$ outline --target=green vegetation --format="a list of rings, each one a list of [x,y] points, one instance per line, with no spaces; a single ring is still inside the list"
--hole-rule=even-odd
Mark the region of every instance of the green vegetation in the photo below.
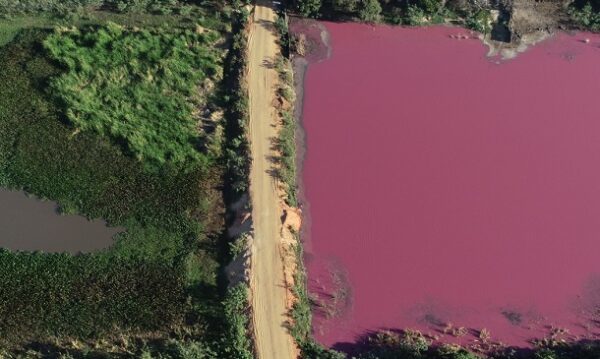
[[[379,21],[382,8],[378,0],[362,0],[359,7],[358,14],[360,20],[367,22],[377,22]]]
[[[166,263],[113,258],[110,254],[73,256],[66,254],[14,253],[2,250],[0,254],[0,266],[3,274],[0,280],[0,336],[5,340],[25,339],[31,335],[50,336],[56,333],[66,336],[90,337],[96,335],[106,335],[115,327],[137,330],[163,329],[167,326],[181,324],[186,310],[183,271]],[[27,279],[26,286],[21,282]]]
[[[368,22],[381,22],[414,26],[445,23],[451,23],[464,26],[482,33],[488,33],[491,29],[491,22],[490,7],[484,7],[476,2],[461,2],[457,0],[442,1],[438,0],[402,0],[395,2],[380,0],[333,0],[329,1],[319,0],[296,0],[296,11],[302,15],[307,17]]]
[[[176,0],[104,0],[104,6],[107,6],[120,12],[145,12],[163,14],[170,14],[174,12],[185,13],[189,13],[190,9],[190,5],[183,5],[183,2]]]
[[[248,20],[250,15],[243,7],[239,7],[234,16],[233,23],[234,35],[232,39],[231,46],[226,62],[227,71],[224,78],[226,111],[225,112],[226,124],[225,128],[226,138],[224,157],[225,167],[225,200],[227,204],[229,218],[234,220],[238,214],[234,213],[237,201],[247,193],[249,186],[250,152],[247,134],[249,121],[249,113],[248,92],[245,81],[245,75],[247,67]],[[248,294],[249,289],[247,283],[234,283],[234,286],[229,288],[224,302],[226,323],[226,339],[225,355],[231,358],[250,359],[254,357],[254,350],[250,332],[249,321],[251,311]],[[230,238],[228,252],[230,259],[234,260],[243,254],[248,247],[249,232],[243,232],[234,238]]]
[[[576,2],[572,4],[569,8],[569,14],[575,23],[582,27],[582,28],[597,32],[600,32],[600,2],[592,0],[593,1],[587,1],[582,5]]]
[[[466,26],[471,29],[472,29],[481,33],[489,33],[492,28],[492,24],[491,15],[489,10],[482,10],[473,11],[466,14]]]
[[[250,169],[249,146],[247,135],[249,120],[249,107],[247,90],[245,82],[245,73],[247,66],[246,52],[247,42],[246,26],[248,21],[248,15],[243,8],[235,16],[233,25],[234,33],[230,50],[226,62],[226,68],[230,70],[224,75],[225,99],[225,116],[226,120],[225,135],[227,142],[225,146],[225,152],[226,174],[225,179],[227,200],[232,203],[249,189],[249,173]]]
[[[279,137],[277,140],[277,148],[280,153],[279,160],[278,176],[285,186],[287,204],[293,207],[297,207],[297,177],[296,154],[296,135],[297,125],[294,112],[296,97],[294,86],[294,74],[291,61],[287,57],[289,54],[289,31],[287,22],[284,15],[280,14],[276,23],[279,34],[279,43],[282,49],[282,56],[277,59],[275,65],[279,75],[279,80],[277,93],[280,99],[279,114],[282,126],[279,132]]]
[[[462,26],[486,34],[491,32],[492,28],[491,10],[500,8],[498,3],[488,1],[436,0],[401,0],[397,1],[377,0],[294,0],[294,8],[301,16],[316,18],[323,18],[328,20],[343,21],[382,22],[399,25],[420,26],[433,24],[448,23]],[[569,6],[568,11],[573,23],[583,29],[600,32],[600,2],[596,0],[574,0]]]
[[[320,13],[322,5],[322,0],[301,0],[297,2],[297,9],[302,16],[316,18],[320,17]]]
[[[223,260],[220,254],[224,207],[221,190],[224,172],[220,118],[211,116],[226,104],[221,89],[223,38],[218,32],[232,28],[226,22],[231,11],[226,8],[215,18],[210,8],[192,8],[201,26],[185,15],[130,15],[95,9],[75,20],[56,17],[55,4],[72,5],[76,2],[49,2],[0,2],[0,6],[11,7],[12,14],[29,14],[0,21],[0,80],[7,85],[0,96],[0,186],[18,189],[58,202],[62,212],[106,219],[110,224],[126,228],[109,249],[89,254],[50,254],[0,251],[0,320],[0,356],[10,358],[30,357],[191,358],[228,358],[232,350],[223,336],[229,323],[225,320],[219,269]],[[49,30],[55,24],[72,26]],[[154,27],[162,23],[170,27]]]
[[[383,20],[390,23],[399,24],[406,24],[413,25],[431,23],[440,23],[455,17],[446,3],[439,0],[404,0],[397,2],[391,2],[379,0],[335,0],[331,1],[309,0],[299,0],[296,2],[298,11],[305,16],[316,17],[322,17],[330,19],[355,20],[367,22],[376,22]]]
[[[305,359],[345,359],[348,357],[344,354],[333,350],[328,349],[311,339],[307,341],[300,344],[301,353],[301,357]]]
[[[0,13],[6,16],[22,14],[45,13],[63,14],[84,9],[97,8],[108,8],[114,11],[123,12],[170,14],[175,12],[182,13],[190,11],[190,5],[186,5],[186,1],[172,0],[2,0],[0,3]]]
[[[298,241],[295,248],[297,267],[296,273],[294,273],[294,285],[292,289],[296,301],[292,308],[291,314],[292,324],[290,327],[290,333],[298,343],[302,343],[308,340],[311,334],[312,314],[309,295],[307,285],[306,271],[304,266],[303,257],[303,250],[301,245]],[[296,240],[299,241],[299,237],[296,233]]]
[[[282,57],[277,60],[276,66],[280,77],[278,93],[282,100],[279,112],[282,122],[282,126],[279,133],[279,138],[277,142],[277,147],[280,153],[278,175],[285,187],[286,193],[286,202],[293,207],[297,206],[296,142],[296,121],[294,113],[294,106],[295,98],[293,72],[291,62],[287,59]]]
[[[316,342],[312,336],[312,308],[307,286],[306,270],[304,264],[303,257],[303,251],[299,236],[295,233],[297,244],[295,247],[297,268],[294,274],[294,285],[292,289],[296,300],[290,313],[291,319],[290,328],[290,332],[300,349],[302,358],[309,359],[345,359],[345,355],[334,350],[328,349]]]
[[[92,6],[100,6],[104,2],[101,0],[2,0],[0,3],[0,14],[6,17],[16,15],[38,13],[63,13],[75,10],[79,7]]]
[[[423,25],[427,21],[425,11],[419,7],[415,5],[409,5],[406,10],[405,23],[412,26],[418,26]]]
[[[598,358],[600,354],[600,341],[584,341],[568,344],[561,342],[548,342],[533,349],[503,348],[491,348],[489,352],[476,354],[459,345],[452,344],[434,345],[418,331],[406,330],[401,332],[391,331],[381,331],[368,336],[360,345],[360,353],[351,359],[482,359],[587,359]],[[302,347],[302,358],[313,359],[341,359],[348,358],[346,355],[327,349],[311,341],[305,343]],[[485,340],[478,346],[485,345]]]
[[[225,311],[225,318],[227,318],[228,328],[227,339],[229,342],[227,352],[231,358],[246,359],[253,359],[253,354],[251,341],[248,334],[249,312],[248,287],[244,284],[239,284],[229,289],[224,305]]]
[[[53,81],[52,90],[64,104],[67,117],[78,130],[91,131],[119,142],[138,159],[157,168],[167,163],[175,165],[185,165],[190,162],[207,160],[198,150],[201,145],[198,130],[199,118],[193,116],[194,110],[204,105],[196,94],[200,83],[210,77],[218,76],[219,60],[213,46],[219,37],[217,32],[196,33],[189,30],[174,32],[140,30],[128,31],[121,26],[109,22],[109,25],[90,31],[75,29],[59,30],[44,41],[45,46],[53,57],[67,68],[67,72]]]

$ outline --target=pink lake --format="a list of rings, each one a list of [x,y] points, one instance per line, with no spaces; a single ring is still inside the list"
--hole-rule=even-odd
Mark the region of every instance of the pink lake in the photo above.
[[[330,59],[310,65],[305,77],[303,118],[306,140],[303,180],[309,215],[306,242],[309,287],[320,307],[315,309],[314,332],[320,343],[340,348],[372,330],[414,328],[446,342],[474,342],[480,330],[486,327],[493,341],[526,347],[531,339],[549,335],[556,328],[568,329],[565,339],[600,338],[600,37],[587,34],[559,34],[508,61],[486,58],[487,49],[478,39],[456,40],[449,35],[469,33],[456,27],[410,28],[327,23],[332,50]],[[451,335],[449,328],[467,330],[464,336]]]

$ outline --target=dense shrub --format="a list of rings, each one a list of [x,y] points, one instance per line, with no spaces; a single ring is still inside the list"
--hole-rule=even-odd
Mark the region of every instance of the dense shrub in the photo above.
[[[250,160],[250,151],[247,133],[249,121],[249,106],[247,88],[245,81],[245,75],[247,67],[247,29],[248,15],[243,8],[238,11],[234,20],[233,29],[234,33],[225,66],[226,72],[223,80],[225,87],[225,117],[226,121],[225,134],[227,141],[225,148],[226,175],[225,179],[229,200],[233,201],[248,190],[249,186]]]
[[[309,340],[304,342],[300,343],[301,357],[305,359],[344,359],[348,357],[342,353],[332,350],[326,348],[313,340]]]
[[[250,311],[248,296],[248,287],[244,284],[239,284],[229,289],[224,304],[225,316],[227,323],[227,331],[226,340],[228,341],[227,352],[231,358],[242,359],[253,359],[252,344],[248,332],[249,315]]]
[[[67,336],[90,337],[104,335],[111,332],[115,327],[140,330],[153,330],[167,327],[181,322],[185,311],[185,302],[182,270],[167,264],[119,260],[107,255],[82,255],[27,253],[16,253],[0,250],[0,267],[2,271],[0,278],[0,336],[6,341],[20,337],[42,336],[58,334]]]
[[[579,25],[583,27],[592,31],[600,31],[600,4],[598,4],[594,7],[591,2],[587,2],[580,8],[574,5],[569,8],[569,13],[574,21]]]
[[[67,68],[67,72],[52,83],[53,91],[64,104],[68,119],[81,131],[92,131],[120,143],[141,161],[156,169],[166,163],[179,165],[206,160],[199,151],[198,119],[193,116],[194,106],[199,105],[193,98],[200,82],[206,78],[217,74],[218,59],[211,46],[219,35],[211,32],[200,34],[189,31],[182,32],[148,31],[129,31],[118,25],[111,23],[94,31],[60,30],[46,39],[44,43],[52,56]]]
[[[276,68],[279,74],[278,94],[281,98],[280,103],[279,114],[282,124],[277,141],[277,148],[280,155],[278,159],[279,163],[277,173],[285,188],[287,204],[293,207],[297,206],[297,179],[296,156],[296,132],[297,126],[294,113],[295,97],[293,71],[291,63],[288,59],[281,57],[276,62]],[[286,43],[287,37],[287,32],[282,32],[280,43]],[[280,30],[287,30],[287,25]]]
[[[383,331],[370,336],[368,339],[369,350],[365,354],[361,355],[361,359],[392,359],[400,357],[407,359],[417,359],[422,358],[429,349],[429,343],[419,332],[413,331],[406,331],[401,335],[393,332]]]
[[[306,17],[315,17],[313,18],[319,17],[320,12],[322,4],[321,0],[298,0],[297,4],[297,8],[300,14]]]
[[[481,33],[489,33],[491,30],[491,15],[489,10],[483,10],[473,11],[475,12],[470,12],[466,15],[465,22],[466,27],[472,29]]]
[[[363,0],[360,4],[358,12],[359,17],[362,21],[369,22],[376,22],[379,20],[382,9],[380,4],[378,0]]]
[[[423,9],[415,5],[409,5],[406,11],[405,23],[412,26],[418,26],[423,24],[426,20],[426,15]]]

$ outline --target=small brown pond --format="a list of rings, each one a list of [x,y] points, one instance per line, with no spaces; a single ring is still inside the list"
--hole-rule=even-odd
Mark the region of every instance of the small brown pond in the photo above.
[[[62,215],[58,213],[57,203],[47,201],[42,201],[34,197],[29,196],[22,192],[0,189],[0,248],[6,248],[12,250],[52,252],[68,252],[73,253],[94,251],[109,247],[113,242],[113,236],[124,229],[107,227],[106,222],[99,220],[90,221],[84,217],[75,215]]]

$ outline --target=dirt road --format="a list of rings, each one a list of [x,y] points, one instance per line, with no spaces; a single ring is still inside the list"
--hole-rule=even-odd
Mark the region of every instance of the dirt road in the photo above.
[[[252,157],[252,165],[250,173],[250,192],[253,209],[254,237],[251,283],[252,303],[254,314],[254,330],[258,355],[258,359],[291,359],[295,357],[295,348],[291,337],[285,327],[287,294],[284,284],[283,261],[281,255],[281,222],[282,210],[278,194],[277,181],[272,175],[273,163],[271,159],[277,154],[273,149],[273,139],[277,137],[277,126],[278,120],[275,105],[275,88],[278,78],[276,70],[271,66],[279,52],[274,24],[277,15],[271,8],[257,5],[255,11],[249,39],[249,64],[248,81],[250,105],[250,137]]]

